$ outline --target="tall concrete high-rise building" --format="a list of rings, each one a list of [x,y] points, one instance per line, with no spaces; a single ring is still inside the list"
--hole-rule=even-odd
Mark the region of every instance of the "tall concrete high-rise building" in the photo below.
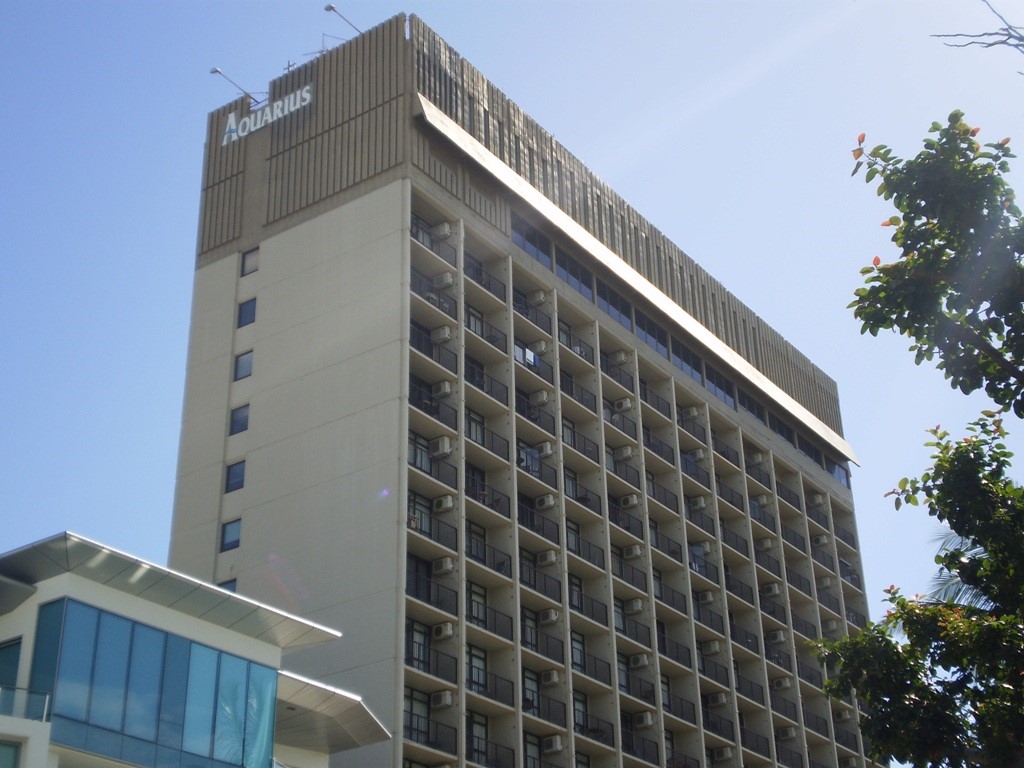
[[[170,561],[172,567],[346,632],[342,640],[288,656],[289,668],[358,692],[395,736],[392,742],[339,755],[340,765],[607,768],[615,766],[846,768],[865,765],[856,702],[830,702],[808,639],[856,632],[866,614],[848,468],[835,383],[690,259],[416,17],[398,16],[271,82],[265,106],[238,99],[209,115],[185,400]]]

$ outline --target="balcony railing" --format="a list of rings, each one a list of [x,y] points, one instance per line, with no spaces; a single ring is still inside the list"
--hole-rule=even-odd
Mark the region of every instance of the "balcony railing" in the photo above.
[[[704,728],[712,733],[730,741],[734,740],[734,724],[731,719],[711,711],[706,708],[702,708],[702,720]]]
[[[836,536],[847,544],[852,547],[856,547],[856,540],[853,532],[838,524],[834,524],[834,531]]]
[[[609,354],[605,352],[600,352],[600,367],[603,372],[630,392],[633,392],[634,386],[633,374],[620,366],[612,362]]]
[[[481,446],[507,461],[509,456],[509,442],[503,437],[487,427],[482,427],[478,425],[469,425],[466,430],[467,438],[474,443]]]
[[[694,606],[693,610],[694,618],[700,623],[723,635],[725,634],[724,623],[723,616],[706,605],[702,605],[699,601],[694,601]]]
[[[863,629],[866,625],[867,621],[867,617],[863,614],[853,609],[847,609],[846,614],[847,620],[859,628]]]
[[[810,597],[812,593],[811,583],[809,579],[798,573],[791,568],[787,566],[785,570],[788,583]]]
[[[715,537],[715,526],[714,519],[702,509],[697,507],[693,499],[688,498],[686,501],[686,518],[711,535]]]
[[[623,751],[648,763],[656,765],[660,765],[659,747],[655,741],[640,735],[627,728],[623,728],[621,734]]]
[[[818,599],[819,603],[835,613],[841,613],[839,599],[835,596],[829,593],[819,589],[818,594]]]
[[[573,553],[603,570],[605,566],[605,554],[602,548],[583,538],[579,535],[569,531],[567,535],[567,549]]]
[[[518,392],[516,394],[516,412],[545,431],[552,435],[556,435],[555,428],[555,417],[549,412],[542,407],[531,403],[529,397]]]
[[[652,705],[655,703],[655,686],[650,682],[644,679],[638,675],[628,671],[626,672],[620,672],[618,682],[619,690]]]
[[[467,362],[465,369],[465,379],[468,383],[504,404],[508,404],[508,387],[504,384],[488,374],[483,369],[473,366]]]
[[[467,733],[466,740],[466,758],[468,762],[488,768],[515,768],[515,753],[513,749],[496,743],[487,739]]]
[[[566,708],[565,704],[546,695],[534,692],[524,692],[523,699],[523,711],[527,713],[563,728],[566,726]]]
[[[843,560],[839,560],[839,566],[840,574],[843,579],[859,590],[862,590],[862,582],[861,577],[853,565]]]
[[[557,480],[558,474],[556,468],[539,458],[534,450],[520,446],[517,451],[517,466],[525,472],[553,488],[557,488]]]
[[[769,661],[791,672],[793,668],[792,663],[792,658],[789,653],[776,646],[765,644],[765,658]]]
[[[418,599],[435,607],[453,616],[457,616],[458,596],[457,591],[451,588],[433,581],[430,577],[418,574],[408,573],[406,580],[406,595]]]
[[[835,728],[835,741],[839,744],[854,752],[858,751],[857,738],[856,734],[854,732],[839,728]]]
[[[563,370],[560,374],[560,390],[565,393],[589,410],[596,413],[597,405],[597,396],[592,392],[574,380],[569,372]]]
[[[716,490],[719,497],[737,509],[742,511],[744,508],[744,502],[742,494],[716,478]]]
[[[597,463],[600,463],[600,448],[595,442],[570,426],[563,424],[562,431],[562,436],[563,444],[571,447],[578,451],[588,458]]]
[[[411,269],[410,280],[410,286],[412,291],[443,312],[453,319],[457,319],[457,302],[456,297],[444,290],[435,287],[433,281],[425,275],[414,269]]]
[[[667,443],[654,435],[650,428],[644,427],[642,431],[643,435],[643,445],[670,464],[675,465],[675,450]]]
[[[560,542],[560,531],[558,523],[525,503],[521,502],[518,505],[518,523],[556,544]]]
[[[715,452],[731,463],[736,466],[740,466],[740,459],[739,452],[734,448],[727,444],[715,434],[714,430],[712,430],[712,445]]]
[[[607,468],[617,476],[635,488],[640,488],[640,474],[639,470],[624,460],[616,460],[611,454],[607,455],[605,464]]]
[[[467,594],[466,606],[468,622],[476,626],[483,628],[508,640],[512,640],[513,636],[512,629],[512,617],[472,598]]]
[[[803,535],[792,528],[785,523],[781,523],[781,533],[783,539],[794,546],[802,552],[806,553],[807,549],[806,539]]]
[[[466,490],[466,497],[493,510],[506,517],[510,517],[510,500],[509,496],[500,491],[473,477],[467,477],[465,482]]]
[[[835,569],[835,562],[833,556],[823,548],[813,543],[811,545],[811,555],[814,560],[833,572]]]
[[[606,402],[603,407],[603,415],[604,421],[610,424],[631,437],[635,439],[637,435],[637,429],[635,421],[621,412],[616,410]]]
[[[466,536],[466,553],[469,558],[488,567],[492,570],[507,576],[512,576],[511,564],[513,560],[509,554],[473,536]]]
[[[793,625],[794,630],[806,638],[811,639],[818,639],[818,631],[815,624],[805,619],[794,611],[792,615]]]
[[[678,513],[678,496],[667,488],[652,479],[648,478],[645,483],[647,495],[653,499],[674,512]]]
[[[658,634],[657,639],[658,649],[661,654],[687,667],[692,668],[692,654],[689,648],[681,643],[663,634]]]
[[[796,722],[798,709],[796,704],[776,691],[772,691],[769,696],[771,709],[775,712],[779,713]]]
[[[490,699],[509,706],[514,706],[514,685],[512,681],[485,670],[470,666],[467,671],[466,687],[469,691],[480,694]]]
[[[722,541],[736,551],[742,554],[746,557],[749,557],[749,545],[748,541],[723,523],[721,526]]]
[[[441,422],[452,429],[458,429],[458,414],[456,410],[441,399],[433,396],[431,385],[417,377],[410,376],[409,395],[409,401],[412,406]]]
[[[515,311],[533,323],[547,333],[550,334],[552,330],[552,317],[531,303],[526,293],[513,287],[513,307]]]
[[[689,559],[689,566],[691,570],[703,576],[709,580],[716,583],[718,582],[718,569],[716,565],[712,563],[702,556],[697,556],[691,551]]]
[[[804,757],[801,753],[776,741],[776,754],[779,763],[787,768],[803,768]]]
[[[687,414],[685,408],[679,407],[677,410],[677,417],[676,422],[679,427],[703,443],[707,443],[707,432],[705,427],[697,421],[696,417]]]
[[[612,563],[612,573],[643,592],[647,592],[647,578],[645,573],[637,568],[628,563],[620,556],[613,554],[611,559]]]
[[[647,647],[651,647],[651,631],[649,626],[638,621],[628,616],[616,616],[616,629],[619,633],[636,642]]]
[[[666,764],[667,768],[701,768],[702,763],[695,758],[667,745],[666,746]]]
[[[763,613],[770,616],[780,622],[786,624],[786,611],[783,605],[762,594],[759,599],[761,609]]]
[[[643,531],[644,525],[640,518],[627,511],[614,501],[609,500],[609,518],[612,523],[634,535],[639,538],[643,539]]]
[[[731,574],[727,573],[725,576],[725,581],[726,589],[746,602],[752,605],[756,604],[754,599],[753,590],[750,586],[740,579]]]
[[[2,686],[0,690],[0,716],[5,716],[34,721],[48,722],[50,718],[50,694],[21,688]]]
[[[755,562],[776,576],[781,578],[782,572],[780,561],[776,558],[768,553],[758,549],[755,553]]]
[[[457,732],[455,728],[435,721],[425,716],[419,715],[406,711],[403,715],[403,733],[406,740],[421,744],[454,756],[458,753],[457,738]]]
[[[451,243],[447,242],[447,238],[438,237],[433,234],[433,225],[417,215],[412,213],[410,225],[410,233],[411,237],[444,260],[452,266],[456,266],[456,249]]]
[[[607,662],[589,653],[579,651],[575,649],[572,652],[572,666],[575,671],[582,673],[607,685],[611,685],[611,667]]]
[[[770,744],[769,739],[747,727],[741,725],[740,729],[741,743],[744,747],[765,757],[770,757]]]
[[[607,605],[591,597],[586,595],[580,589],[574,589],[570,584],[569,595],[569,604],[572,609],[590,618],[603,626],[607,626],[608,618]]]
[[[663,707],[666,711],[675,716],[691,723],[696,724],[696,707],[693,703],[682,697],[663,690],[662,695],[662,701]]]
[[[823,677],[820,671],[801,659],[797,658],[797,672],[799,677],[803,680],[818,688],[822,688],[823,684]]]
[[[506,333],[488,321],[474,315],[467,311],[465,322],[465,326],[472,332],[503,353],[507,354],[508,348],[508,338]],[[466,309],[472,309],[470,306]]]
[[[710,472],[699,464],[697,460],[692,453],[682,453],[680,456],[680,467],[683,473],[695,480],[705,487],[711,488]]]
[[[758,503],[756,499],[751,498],[748,503],[749,516],[773,532],[777,531],[777,522],[775,516],[765,507]]]
[[[649,387],[646,382],[641,381],[639,390],[641,399],[668,419],[672,419],[672,410],[670,402]]]
[[[520,582],[556,602],[561,603],[561,584],[560,580],[541,571],[533,563],[520,560]]]
[[[452,683],[457,683],[458,673],[458,658],[431,648],[428,643],[409,641],[406,644],[406,652],[405,661],[406,665]]]
[[[748,475],[765,487],[770,489],[772,487],[770,475],[767,469],[759,464],[748,461],[745,468]]]
[[[829,521],[827,512],[821,507],[810,505],[808,505],[807,512],[807,516],[827,530],[829,527]]]
[[[776,480],[776,489],[779,496],[781,498],[794,507],[798,509],[802,509],[800,497],[798,493],[780,481]]]
[[[540,654],[559,663],[564,663],[564,642],[559,638],[532,626],[523,624],[521,633],[523,647]]]
[[[601,496],[591,489],[587,487],[571,476],[563,476],[564,488],[566,496],[599,515],[601,514]]]
[[[681,563],[683,562],[683,548],[681,543],[651,527],[650,532],[651,543],[654,548]]]
[[[410,509],[407,518],[407,525],[408,529],[424,535],[433,541],[452,550],[457,550],[457,528],[429,513],[419,511],[414,509]]]
[[[458,364],[458,356],[451,350],[433,341],[429,332],[413,326],[410,330],[410,343],[412,347],[452,372],[457,372]]]
[[[729,635],[734,642],[756,654],[760,652],[760,644],[758,636],[735,623],[731,623]]]
[[[550,384],[554,384],[554,372],[552,366],[538,355],[528,350],[526,343],[516,338],[514,349],[514,359],[519,363],[539,376]]]
[[[442,459],[422,455],[418,453],[410,453],[408,459],[409,465],[421,471],[453,489],[458,487],[458,469],[452,464]]]
[[[559,341],[593,366],[594,363],[594,348],[567,328],[560,327],[558,333]]]
[[[576,734],[582,735],[611,747],[615,746],[614,727],[612,723],[590,714],[579,710],[573,710],[573,727]]]
[[[745,697],[760,704],[764,704],[764,687],[758,683],[737,672],[736,677],[736,690]]]
[[[802,710],[805,727],[827,738],[829,737],[829,725],[827,719],[809,711],[805,706]]]
[[[506,287],[504,283],[496,277],[487,272],[484,268],[482,263],[476,258],[468,253],[464,253],[464,270],[467,276],[503,302],[506,300]]]

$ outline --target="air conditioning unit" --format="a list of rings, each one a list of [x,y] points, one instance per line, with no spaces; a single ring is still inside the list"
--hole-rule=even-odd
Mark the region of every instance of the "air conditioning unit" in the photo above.
[[[455,505],[455,500],[453,496],[449,494],[445,494],[432,500],[432,511],[435,513],[439,513],[449,511],[453,509]]]
[[[827,546],[830,542],[830,537],[824,534],[812,536],[811,542],[817,546]]]
[[[435,398],[444,398],[449,397],[452,393],[452,382],[445,380],[433,384],[431,388],[431,395]]]
[[[437,692],[431,694],[430,701],[430,709],[438,709],[451,707],[453,703],[453,696],[451,691],[446,690]]]
[[[825,502],[825,497],[819,493],[815,493],[810,495],[809,499],[809,503],[813,506],[818,507],[823,506]]]
[[[454,635],[454,624],[451,622],[443,622],[433,626],[431,634],[433,639],[438,641],[452,638]]]
[[[834,718],[835,722],[850,722],[853,718],[853,713],[849,710],[845,710],[834,711]]]
[[[776,582],[765,584],[761,589],[761,594],[767,597],[773,597],[781,595],[781,589],[780,584]]]
[[[681,409],[680,415],[685,418],[692,419],[698,419],[702,414],[702,409],[697,406],[692,406]]]
[[[639,713],[633,716],[633,726],[637,729],[648,729],[654,726],[654,719],[653,714],[649,711],[644,711],[646,712]]]
[[[764,455],[759,452],[755,452],[746,457],[746,466],[749,467],[759,466],[764,463]]]
[[[649,663],[649,656],[644,653],[634,655],[629,658],[629,669],[640,669],[648,667]]]
[[[542,741],[542,752],[545,754],[553,754],[561,752],[563,748],[562,736],[556,734],[551,736],[544,737]]]
[[[535,509],[543,511],[553,509],[556,505],[556,497],[552,494],[543,494],[535,499],[534,502]]]
[[[527,299],[530,304],[534,306],[538,306],[545,303],[547,299],[547,294],[542,290],[531,291],[527,296]]]
[[[796,738],[798,732],[796,728],[791,726],[789,727],[784,727],[777,729],[776,734],[778,741],[789,741]]]
[[[708,540],[703,540],[705,541],[696,542],[693,546],[698,550],[705,556],[710,555],[712,551],[712,543]]]
[[[452,444],[450,438],[446,436],[443,436],[430,441],[428,450],[431,458],[443,458],[449,456],[452,451]]]
[[[779,677],[781,678],[776,678],[770,681],[771,689],[777,691],[784,691],[792,688],[792,679],[788,677]]]
[[[759,507],[766,508],[770,503],[770,499],[768,495],[761,494],[755,499]]]
[[[703,656],[712,656],[718,654],[721,650],[721,643],[717,640],[712,640],[708,641],[700,642],[700,651]]]
[[[825,590],[831,588],[833,585],[833,579],[828,576],[824,576],[816,578],[816,584],[818,589]]]
[[[444,239],[452,236],[453,230],[452,225],[447,222],[441,222],[430,229],[431,236],[435,238]]]
[[[706,497],[702,496],[696,496],[688,499],[689,506],[693,509],[697,510],[701,510],[705,509],[707,505],[707,501]]]
[[[623,558],[629,560],[641,558],[643,551],[642,545],[634,544],[623,548]]]
[[[556,669],[550,669],[542,672],[540,680],[541,685],[545,687],[551,687],[560,684],[560,672]]]
[[[822,632],[832,632],[837,631],[840,627],[840,621],[833,619],[826,619],[822,624]]]
[[[785,630],[772,630],[766,634],[766,641],[770,644],[776,645],[785,643],[787,638]]]
[[[433,329],[430,335],[431,341],[437,344],[442,344],[451,341],[454,336],[454,331],[452,327],[445,325]]]
[[[632,410],[633,406],[633,402],[631,398],[627,397],[614,401],[614,411],[621,412]]]
[[[625,601],[623,604],[623,610],[626,615],[637,615],[643,611],[643,599],[635,598]]]
[[[536,564],[539,567],[547,567],[556,564],[557,560],[557,552],[551,549],[542,551],[537,555]]]
[[[539,340],[528,345],[528,349],[536,355],[544,355],[549,350],[546,340]]]
[[[449,272],[443,272],[434,276],[432,283],[435,288],[441,289],[453,287],[454,282],[454,275]]]
[[[547,405],[550,401],[551,395],[548,390],[540,390],[530,393],[529,400],[532,405],[539,406]]]
[[[584,348],[580,345],[575,345],[571,347],[573,352],[581,357],[587,358],[587,354]]]
[[[839,761],[839,768],[858,768],[858,759],[854,757],[842,757]]]
[[[719,692],[711,694],[707,697],[708,706],[714,708],[725,706],[728,702],[728,694]]]
[[[631,359],[631,355],[625,350],[621,350],[612,353],[608,356],[611,362],[616,365],[624,365],[629,363]]]
[[[547,458],[552,456],[554,452],[553,443],[546,441],[536,445],[535,448],[538,452],[538,456],[542,458]]]
[[[540,612],[539,619],[540,624],[545,625],[550,625],[557,622],[559,618],[559,612],[555,609],[545,609]]]
[[[616,460],[627,460],[633,457],[634,453],[634,450],[632,446],[627,445],[614,449],[614,456]]]
[[[707,454],[705,450],[701,448],[699,448],[692,451],[688,454],[694,461],[699,462],[704,462],[707,458]]]
[[[710,591],[702,591],[697,594],[698,603],[702,605],[706,605],[710,604],[714,602],[714,593]]]
[[[759,550],[764,551],[768,551],[772,549],[774,545],[774,540],[768,536],[763,538],[759,538],[756,543]]]
[[[619,502],[620,506],[624,509],[629,509],[637,507],[639,504],[639,495],[631,493],[620,497]]]
[[[435,576],[447,575],[453,572],[454,568],[454,559],[451,557],[443,557],[433,561],[432,566],[432,574]]]
[[[712,756],[714,762],[723,762],[731,760],[733,757],[733,749],[730,747],[722,747],[713,749]]]

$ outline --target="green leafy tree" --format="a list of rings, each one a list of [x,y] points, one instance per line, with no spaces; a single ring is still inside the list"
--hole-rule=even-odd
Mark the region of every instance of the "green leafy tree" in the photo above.
[[[905,597],[895,586],[887,590],[890,611],[858,635],[818,645],[830,673],[829,692],[840,696],[854,689],[868,710],[860,725],[875,760],[896,759],[923,768],[990,766],[1024,767],[1024,491],[1008,476],[1011,455],[1004,443],[1004,414],[1024,415],[1024,278],[1021,215],[1005,177],[1009,170],[1009,139],[983,145],[958,110],[942,125],[934,122],[921,152],[913,159],[900,159],[884,144],[865,150],[863,133],[854,152],[856,167],[898,211],[882,225],[892,227],[899,257],[885,265],[877,256],[851,306],[865,333],[892,330],[908,336],[917,363],[933,360],[953,387],[967,393],[983,390],[997,406],[970,425],[967,439],[955,440],[938,427],[932,430],[933,465],[917,479],[903,479],[892,492],[897,510],[904,504],[924,507],[952,533],[937,559],[941,578],[956,585],[947,600]]]

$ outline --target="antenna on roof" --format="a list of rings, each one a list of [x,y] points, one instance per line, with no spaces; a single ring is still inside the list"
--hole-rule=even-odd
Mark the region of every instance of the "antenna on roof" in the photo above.
[[[307,56],[317,56],[326,53],[329,49],[327,45],[327,40],[328,38],[342,42],[346,42],[350,38],[345,38],[324,33],[322,33],[321,47],[318,51],[307,52],[302,55]]]
[[[339,16],[344,21],[355,30],[358,34],[362,34],[362,31],[358,28],[349,20],[338,11],[334,4],[329,3],[323,8],[327,12],[332,12]]]
[[[257,98],[250,92],[243,88],[238,84],[226,75],[217,67],[212,67],[209,74],[219,75],[230,83],[243,93],[250,101],[250,108],[260,103],[262,100]]]

